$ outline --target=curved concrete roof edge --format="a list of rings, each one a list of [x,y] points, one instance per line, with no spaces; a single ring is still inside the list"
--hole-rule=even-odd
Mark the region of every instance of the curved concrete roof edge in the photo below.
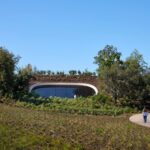
[[[32,89],[38,86],[51,85],[73,85],[78,86],[76,85],[80,86],[84,86],[92,88],[95,92],[95,96],[96,95],[98,94],[98,90],[94,85],[86,83],[77,83],[65,82],[67,83],[63,82],[41,82],[34,84],[30,86],[29,91],[30,93],[32,90]]]

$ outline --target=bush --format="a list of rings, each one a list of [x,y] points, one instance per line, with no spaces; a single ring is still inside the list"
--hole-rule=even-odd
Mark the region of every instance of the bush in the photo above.
[[[86,98],[82,98],[82,97],[76,99],[72,99],[64,98],[64,99],[57,97],[44,98],[35,96],[31,94],[29,95],[24,95],[22,99],[16,103],[17,106],[26,107],[35,109],[40,110],[48,110],[66,113],[84,114],[101,115],[109,115],[114,116],[126,113],[136,112],[137,110],[130,107],[125,107],[114,105],[111,101],[110,97],[106,95],[100,94],[96,96]]]
[[[107,95],[103,94],[99,94],[92,97],[92,103],[93,101],[92,106],[94,108],[99,108],[102,106],[100,105],[106,104],[110,104],[111,102],[111,98]]]

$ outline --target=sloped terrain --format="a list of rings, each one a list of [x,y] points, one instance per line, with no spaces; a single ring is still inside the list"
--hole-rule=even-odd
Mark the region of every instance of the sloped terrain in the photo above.
[[[150,134],[149,129],[130,123],[128,119],[129,117],[128,115],[120,116],[116,117],[106,116],[78,115],[64,114],[48,111],[39,111],[25,108],[21,107],[9,106],[4,104],[0,104],[0,149],[36,149],[56,149],[60,150],[63,149],[65,150],[70,149],[76,149],[98,150],[100,149],[105,150],[109,149],[110,150],[121,150],[119,149],[126,150],[130,149],[135,150],[146,150],[150,149]]]

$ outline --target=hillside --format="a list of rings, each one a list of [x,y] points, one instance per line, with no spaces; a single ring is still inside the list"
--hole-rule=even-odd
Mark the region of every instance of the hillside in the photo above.
[[[119,149],[126,150],[130,149],[135,150],[145,150],[150,148],[150,132],[146,128],[138,126],[133,124],[128,121],[128,115],[118,116],[120,117],[103,116],[81,115],[73,114],[75,115],[68,114],[64,114],[48,111],[39,111],[25,108],[21,107],[9,106],[4,104],[0,104],[0,149],[4,150],[15,149],[37,149],[41,150],[50,149],[56,149],[60,150],[75,149],[98,150],[100,149],[105,150],[109,149],[113,150]]]

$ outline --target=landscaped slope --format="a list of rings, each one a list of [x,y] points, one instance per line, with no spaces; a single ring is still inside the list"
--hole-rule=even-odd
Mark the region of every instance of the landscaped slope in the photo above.
[[[126,150],[130,149],[135,150],[143,150],[150,149],[150,134],[149,129],[135,125],[129,122],[128,119],[129,116],[121,116],[117,117],[103,116],[81,115],[76,115],[64,114],[56,113],[48,111],[39,111],[17,107],[0,104],[0,149],[44,149],[59,149],[57,150],[65,149],[78,149],[97,150],[101,149],[104,150],[111,149],[118,150]]]

